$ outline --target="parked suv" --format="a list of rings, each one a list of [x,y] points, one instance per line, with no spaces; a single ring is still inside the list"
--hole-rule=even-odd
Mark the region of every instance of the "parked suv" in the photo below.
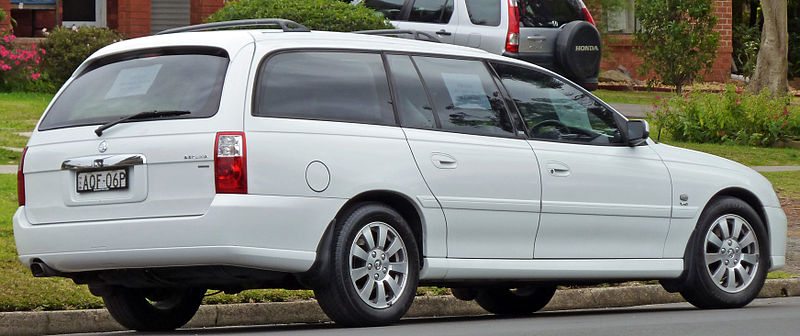
[[[441,42],[483,49],[492,53],[524,60],[544,67],[561,74],[589,90],[595,90],[598,85],[602,42],[591,15],[582,0],[356,0],[352,3],[360,3],[381,13],[398,28],[421,31],[437,36]]]
[[[280,19],[199,25],[112,44],[89,57],[56,95],[36,127],[23,154],[18,175],[19,205],[12,221],[19,259],[36,276],[68,277],[102,297],[111,315],[125,327],[140,330],[166,330],[180,327],[193,316],[208,288],[233,293],[252,288],[312,288],[322,309],[337,323],[347,326],[384,325],[400,319],[412,303],[418,284],[451,287],[458,298],[472,300],[496,314],[527,314],[544,307],[560,284],[656,278],[700,308],[743,307],[758,294],[768,270],[784,266],[786,219],[770,183],[756,171],[726,159],[652,142],[645,121],[626,119],[601,100],[561,76],[529,63],[471,48],[388,37],[313,31]],[[284,29],[204,31],[199,30],[277,23]]]

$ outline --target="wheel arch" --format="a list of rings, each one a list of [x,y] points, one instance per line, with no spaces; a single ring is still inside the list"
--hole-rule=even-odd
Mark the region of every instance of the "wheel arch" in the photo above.
[[[758,215],[764,225],[764,227],[767,232],[767,239],[769,239],[770,229],[770,224],[766,215],[763,204],[756,195],[747,189],[736,187],[729,187],[718,192],[713,196],[709,200],[705,205],[704,210],[714,201],[722,197],[732,197],[740,199],[752,207]]]
[[[311,288],[318,284],[327,280],[325,276],[321,271],[327,268],[330,262],[330,252],[334,234],[334,230],[338,219],[344,217],[358,204],[368,202],[375,202],[384,204],[391,207],[400,213],[409,225],[414,236],[419,253],[420,258],[419,262],[422,269],[424,258],[424,224],[420,209],[416,203],[409,197],[399,192],[387,190],[369,190],[361,193],[351,198],[342,206],[328,225],[317,247],[316,252],[317,256],[310,270],[297,276],[298,280],[306,287]]]

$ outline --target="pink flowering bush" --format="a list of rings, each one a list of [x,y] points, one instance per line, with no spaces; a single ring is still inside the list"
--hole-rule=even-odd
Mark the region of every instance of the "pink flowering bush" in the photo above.
[[[654,132],[662,132],[674,140],[707,143],[732,143],[755,146],[770,146],[780,141],[800,139],[800,109],[790,104],[790,96],[775,97],[766,92],[755,94],[746,92],[729,85],[722,93],[697,92],[689,93],[675,98],[660,100],[653,104],[653,109],[650,114]]]
[[[16,36],[10,31],[4,28],[0,28],[0,91],[42,91],[42,83],[36,83],[42,81],[41,76],[40,67],[42,56],[46,53],[44,49],[40,49],[35,46],[28,48],[18,46],[14,42]]]

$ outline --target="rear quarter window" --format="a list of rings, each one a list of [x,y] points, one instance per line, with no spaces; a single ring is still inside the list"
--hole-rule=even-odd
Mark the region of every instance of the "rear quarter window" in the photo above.
[[[557,27],[573,21],[585,19],[582,12],[580,0],[518,0],[521,27]]]
[[[476,25],[491,26],[499,26],[501,19],[500,10],[501,12],[501,5],[500,0],[466,0],[466,5],[471,23]]]
[[[253,112],[254,116],[312,119],[391,125],[395,122],[385,70],[380,54],[369,53],[311,51],[281,53],[273,56],[260,66],[255,107]]]
[[[229,61],[225,52],[217,49],[191,51],[179,50],[158,50],[116,55],[96,61],[70,83],[56,100],[39,126],[39,131],[67,127],[101,124],[140,112],[173,110],[190,111],[188,115],[176,116],[170,118],[200,118],[213,116],[218,111],[224,79]]]

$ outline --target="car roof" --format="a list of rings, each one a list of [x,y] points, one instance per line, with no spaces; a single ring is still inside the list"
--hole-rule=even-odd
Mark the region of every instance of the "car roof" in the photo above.
[[[146,49],[176,46],[206,46],[222,48],[227,51],[229,55],[234,55],[241,49],[249,44],[254,43],[260,48],[275,50],[288,49],[330,49],[405,52],[451,56],[474,57],[500,60],[524,64],[530,66],[531,64],[497,55],[478,49],[448,44],[402,38],[349,33],[321,31],[301,32],[285,32],[275,29],[252,29],[250,30],[234,30],[185,32],[150,36],[121,41],[103,48],[88,58],[91,60],[114,54]]]

